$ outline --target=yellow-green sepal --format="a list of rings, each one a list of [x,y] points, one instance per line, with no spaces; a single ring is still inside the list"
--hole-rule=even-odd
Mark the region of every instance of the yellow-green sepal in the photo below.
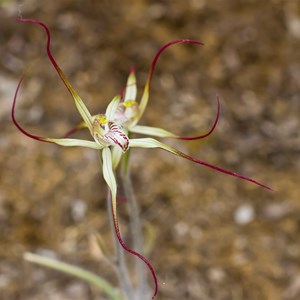
[[[73,88],[69,82],[66,78],[64,74],[61,69],[57,66],[56,68],[59,75],[68,89],[72,96],[75,101],[75,104],[79,113],[83,119],[85,121],[86,125],[92,134],[92,117],[89,111],[85,105],[83,101]]]
[[[160,137],[167,137],[174,138],[179,137],[174,134],[170,132],[160,128],[156,127],[144,126],[136,125],[130,129],[131,132],[136,133],[153,136]]]
[[[115,177],[113,169],[112,157],[111,150],[107,147],[105,147],[102,152],[103,175],[103,176],[111,192],[112,206],[113,213],[114,217],[114,219],[117,219],[117,215],[116,213],[117,209],[116,204],[117,186]]]
[[[93,141],[90,141],[78,139],[62,138],[63,139],[47,138],[43,138],[42,140],[49,142],[54,143],[61,146],[72,147],[84,147],[98,150],[103,148],[103,146]]]

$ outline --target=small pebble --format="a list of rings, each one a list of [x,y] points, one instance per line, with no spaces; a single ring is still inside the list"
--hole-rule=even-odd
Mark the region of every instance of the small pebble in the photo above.
[[[239,225],[245,225],[253,221],[255,217],[255,213],[254,209],[251,205],[247,204],[243,204],[239,206],[234,213],[234,218],[235,222]]]

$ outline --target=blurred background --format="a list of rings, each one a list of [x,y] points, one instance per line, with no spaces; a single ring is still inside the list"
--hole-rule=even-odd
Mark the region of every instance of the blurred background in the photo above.
[[[299,127],[300,109],[300,2],[291,0],[234,0],[228,1],[216,0],[158,1],[154,0],[16,1],[1,1],[0,12],[0,171],[0,294],[2,300],[22,299],[106,299],[98,291],[71,277],[24,262],[22,256],[25,251],[45,254],[88,269],[117,284],[117,277],[99,257],[93,238],[95,232],[100,233],[110,250],[112,243],[106,208],[106,186],[103,181],[96,151],[80,148],[69,149],[28,139],[13,126],[10,117],[11,103],[19,79],[25,72],[25,80],[19,96],[16,117],[23,126],[32,133],[49,137],[59,137],[81,120],[72,100],[45,54],[45,34],[37,25],[16,22],[14,17],[35,18],[47,24],[51,30],[53,55],[92,113],[102,113],[109,102],[124,86],[131,65],[135,65],[140,98],[146,80],[150,64],[159,47],[173,39],[184,38],[196,39],[205,43],[204,47],[183,44],[174,46],[161,55],[153,80],[150,102],[141,124],[162,127],[179,134],[194,135],[206,132],[212,123],[216,112],[215,94],[221,96],[221,117],[216,131],[208,139],[197,141],[166,140],[168,144],[203,160],[253,178],[272,187],[273,192],[181,159],[159,150],[133,150],[132,155],[132,174],[145,228],[145,241],[153,240],[147,256],[156,270],[160,287],[158,299],[269,300],[300,298],[300,212],[299,160],[300,144]],[[120,224],[124,238],[130,244],[125,203],[119,203]],[[77,137],[89,137],[82,132]]]

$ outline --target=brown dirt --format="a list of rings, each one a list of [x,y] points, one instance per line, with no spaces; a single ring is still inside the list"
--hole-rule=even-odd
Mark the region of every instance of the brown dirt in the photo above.
[[[19,77],[24,71],[26,75],[17,112],[18,119],[31,132],[47,136],[59,136],[80,120],[72,101],[44,53],[45,38],[41,29],[31,24],[21,24],[13,21],[20,11],[23,17],[40,19],[51,28],[53,53],[70,80],[92,112],[102,112],[111,99],[124,86],[130,65],[135,64],[140,96],[152,58],[161,45],[176,38],[191,38],[203,41],[206,46],[177,45],[162,55],[154,78],[149,107],[141,123],[191,135],[210,127],[215,110],[215,93],[222,98],[222,114],[217,130],[209,139],[194,142],[166,141],[190,154],[217,165],[252,177],[272,187],[272,192],[180,159],[158,150],[134,150],[132,158],[132,173],[144,223],[154,232],[154,244],[148,256],[157,272],[160,285],[159,299],[268,300],[291,300],[300,298],[300,211],[299,160],[300,138],[299,134],[300,106],[300,6],[298,1],[270,0],[224,1],[220,0],[156,1],[139,0],[123,1],[48,1],[26,0],[17,2],[0,0],[0,120],[1,124],[0,157],[0,292],[1,300],[22,299],[105,299],[99,292],[70,277],[25,263],[21,255],[27,251],[46,253],[96,272],[116,283],[116,278],[106,265],[97,259],[91,237],[97,230],[111,244],[105,201],[106,191],[95,151],[82,149],[67,149],[27,139],[14,128],[10,119],[10,106]],[[121,227],[125,234],[128,225],[124,205],[120,204]]]

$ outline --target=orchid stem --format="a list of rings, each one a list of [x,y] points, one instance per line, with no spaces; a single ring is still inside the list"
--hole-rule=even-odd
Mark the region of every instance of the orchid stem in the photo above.
[[[143,251],[143,241],[142,224],[140,216],[140,211],[139,206],[134,193],[133,186],[129,170],[129,158],[130,150],[125,155],[123,162],[121,173],[122,186],[123,186],[127,207],[129,219],[129,224],[133,243],[133,247],[137,252],[142,253]],[[147,280],[145,271],[143,263],[139,260],[136,260],[135,267],[137,282],[136,294],[137,298],[135,299],[142,299],[149,291],[147,284]]]
[[[125,261],[124,251],[122,247],[121,247],[115,234],[115,230],[112,212],[111,207],[111,196],[110,191],[108,188],[107,197],[107,206],[111,230],[112,230],[114,241],[115,239],[115,251],[117,259],[116,260],[116,266],[118,270],[118,275],[121,289],[124,295],[124,299],[126,300],[130,300],[134,299],[133,296],[133,291],[132,286],[130,282],[130,276],[128,270],[128,268]]]

